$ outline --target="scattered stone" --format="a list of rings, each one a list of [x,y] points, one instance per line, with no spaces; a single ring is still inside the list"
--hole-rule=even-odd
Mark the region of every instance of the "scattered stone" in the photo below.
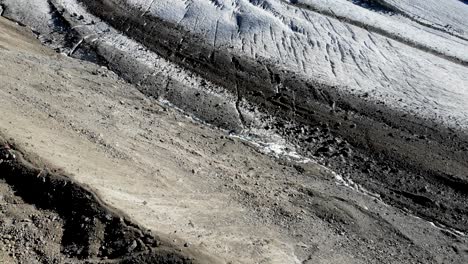
[[[352,152],[351,148],[344,147],[346,148],[341,149],[340,153],[343,157],[347,157],[351,156]]]
[[[305,170],[302,166],[298,165],[293,165],[294,169],[300,173],[302,174],[306,171]]]
[[[191,220],[190,219],[188,225],[193,228],[195,227],[195,226]]]
[[[127,252],[130,253],[132,252],[137,248],[138,244],[136,240],[133,240],[132,244],[127,248]]]
[[[426,193],[430,191],[430,188],[427,186],[423,186],[425,187],[422,187],[419,191],[423,193]]]
[[[331,153],[333,150],[333,148],[329,146],[324,146],[320,147],[320,148],[316,150],[316,153]]]

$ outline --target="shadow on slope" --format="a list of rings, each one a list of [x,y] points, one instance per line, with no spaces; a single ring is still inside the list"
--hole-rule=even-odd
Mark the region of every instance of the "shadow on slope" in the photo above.
[[[6,181],[15,192],[19,196],[27,203],[35,206],[41,210],[50,210],[57,213],[64,221],[61,243],[61,253],[68,257],[87,262],[88,261],[104,263],[197,263],[190,249],[180,248],[157,236],[130,221],[127,216],[105,205],[89,188],[82,186],[57,171],[52,171],[48,169],[39,169],[24,159],[22,153],[16,150],[0,138],[0,178]]]

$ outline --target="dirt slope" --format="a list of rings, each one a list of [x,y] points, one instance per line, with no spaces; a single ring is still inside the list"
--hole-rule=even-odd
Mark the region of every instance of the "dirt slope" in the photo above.
[[[350,183],[341,181],[339,176],[321,166],[311,163],[302,164],[262,154],[254,144],[231,137],[225,132],[198,123],[154,99],[145,96],[133,86],[126,83],[105,68],[57,54],[43,47],[25,29],[0,18],[0,133],[24,153],[25,159],[45,168],[58,168],[79,184],[86,184],[106,204],[126,214],[135,222],[167,238],[172,247],[200,251],[214,258],[209,261],[229,263],[466,263],[468,259],[468,242],[466,236],[438,227],[409,213],[385,204],[377,197],[350,187]]]

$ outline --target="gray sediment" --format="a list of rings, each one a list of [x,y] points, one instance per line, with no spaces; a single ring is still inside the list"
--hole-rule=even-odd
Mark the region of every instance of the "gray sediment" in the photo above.
[[[302,154],[316,159],[382,197],[383,201],[397,206],[436,223],[466,232],[468,228],[468,207],[465,202],[468,197],[468,135],[465,130],[449,128],[442,124],[415,116],[390,108],[382,103],[370,100],[365,96],[357,96],[335,87],[307,80],[293,72],[286,71],[265,60],[255,60],[235,54],[225,47],[215,50],[201,38],[175,25],[129,6],[123,1],[96,1],[80,0],[90,13],[98,17],[128,37],[140,43],[150,51],[199,77],[200,83],[196,87],[185,84],[174,76],[156,72],[152,67],[133,59],[130,54],[99,41],[99,37],[84,39],[85,43],[101,57],[106,65],[128,81],[135,84],[144,93],[149,96],[163,98],[180,108],[207,122],[225,129],[236,131],[255,126],[278,132],[300,147]],[[62,9],[62,16],[73,26],[80,24],[76,18]],[[212,90],[213,85],[225,90]]]

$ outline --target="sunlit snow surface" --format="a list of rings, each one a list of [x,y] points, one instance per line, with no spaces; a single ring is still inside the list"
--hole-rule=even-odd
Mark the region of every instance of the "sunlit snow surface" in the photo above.
[[[468,0],[410,0],[412,1],[404,0],[384,0],[390,5],[396,7],[415,19],[423,22],[427,22],[438,27],[444,28],[448,31],[464,37],[468,38]]]
[[[450,126],[468,128],[468,69],[465,65],[468,60],[468,43],[465,39],[468,22],[468,5],[459,0],[431,1],[422,0],[412,1],[388,0],[382,1],[396,12],[370,8],[358,3],[364,1],[330,0],[299,0],[293,1],[271,0],[165,0],[152,1],[144,0],[127,0],[144,12],[148,12],[164,20],[178,24],[193,32],[204,36],[206,42],[216,48],[233,47],[236,53],[255,58],[261,57],[275,62],[281,66],[310,78],[360,94],[368,93],[370,100],[382,101],[391,107],[429,118],[434,118]]]

